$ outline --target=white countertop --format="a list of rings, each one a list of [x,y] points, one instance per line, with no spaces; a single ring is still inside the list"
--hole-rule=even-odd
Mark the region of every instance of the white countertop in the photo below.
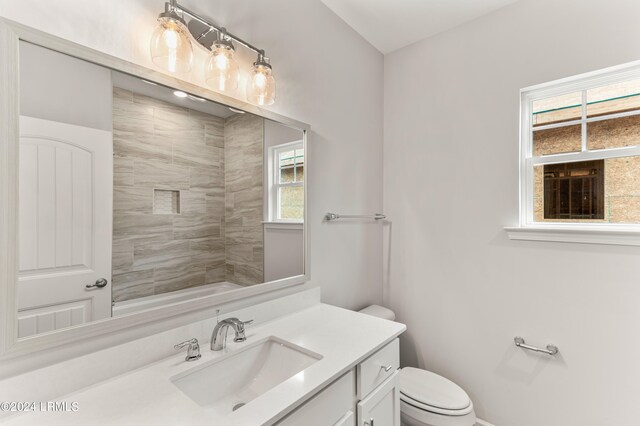
[[[12,425],[179,425],[209,425],[216,424],[234,426],[270,425],[281,419],[307,399],[377,350],[401,334],[407,328],[402,324],[384,320],[328,305],[320,304],[299,312],[281,317],[263,324],[257,324],[247,327],[247,342],[253,342],[271,336],[275,336],[322,355],[322,359],[305,369],[304,379],[291,378],[273,388],[225,418],[224,423],[215,422],[204,409],[189,398],[170,381],[171,377],[241,348],[248,343],[235,343],[229,337],[226,351],[212,352],[207,342],[201,342],[202,358],[194,362],[185,362],[183,352],[144,367],[96,384],[56,399],[68,403],[77,402],[78,411],[72,412],[31,412],[5,418],[4,423]]]

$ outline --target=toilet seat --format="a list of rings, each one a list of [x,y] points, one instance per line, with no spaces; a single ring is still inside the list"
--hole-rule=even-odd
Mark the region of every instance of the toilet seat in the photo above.
[[[448,416],[463,416],[473,412],[473,405],[470,399],[464,390],[454,383],[447,379],[434,373],[424,370],[410,367],[406,367],[400,370],[399,378],[400,398],[403,402],[412,406],[417,409],[437,414]]]
[[[414,400],[401,393],[400,398],[401,402],[409,405],[419,410],[440,415],[447,416],[463,416],[468,414],[473,411],[473,405],[471,404],[463,409],[459,410],[450,410],[444,409],[426,404]]]

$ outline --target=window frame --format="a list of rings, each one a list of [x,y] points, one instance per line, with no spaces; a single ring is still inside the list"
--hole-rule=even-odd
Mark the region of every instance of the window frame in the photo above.
[[[300,187],[304,188],[304,181],[299,182],[279,183],[280,172],[279,161],[279,153],[285,151],[300,149],[304,149],[304,144],[303,140],[298,140],[269,147],[268,154],[268,163],[269,167],[268,174],[268,215],[267,222],[278,223],[304,224],[304,215],[302,219],[284,219],[280,218],[280,193],[279,189],[283,187]],[[306,162],[306,150],[304,156]],[[306,209],[306,205],[303,207]]]
[[[588,123],[631,116],[640,115],[640,110],[609,114],[587,118],[586,103],[586,91],[590,89],[640,78],[640,60],[630,63],[604,69],[525,88],[520,90],[519,181],[519,226],[505,227],[510,239],[608,244],[631,245],[640,245],[640,224],[627,224],[600,222],[595,223],[535,222],[534,215],[535,190],[534,183],[534,166],[581,161],[586,161],[635,156],[640,156],[640,145],[625,147],[587,150],[586,128]],[[582,92],[582,113],[580,118],[551,124],[537,126],[535,130],[541,130],[581,124],[582,134],[581,152],[551,154],[533,157],[533,131],[532,114],[534,101],[576,92]]]

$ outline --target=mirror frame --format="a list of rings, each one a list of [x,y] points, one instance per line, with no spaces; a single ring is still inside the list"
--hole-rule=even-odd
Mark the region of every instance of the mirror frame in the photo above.
[[[246,298],[261,295],[304,283],[310,280],[310,263],[308,213],[308,159],[305,164],[304,225],[304,275],[296,276],[195,299],[174,303],[116,317],[95,321],[81,325],[25,338],[18,339],[17,305],[18,259],[18,175],[20,95],[19,42],[23,41],[38,45],[73,57],[170,87],[286,125],[302,131],[305,153],[308,143],[309,125],[168,75],[57,37],[0,17],[0,281],[0,311],[2,318],[0,329],[0,359],[7,359],[151,323],[170,317],[176,317]]]

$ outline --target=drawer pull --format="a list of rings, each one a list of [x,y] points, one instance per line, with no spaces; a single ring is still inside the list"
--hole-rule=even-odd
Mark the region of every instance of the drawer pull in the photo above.
[[[384,369],[384,372],[389,372],[393,367],[392,365],[386,366],[382,365],[381,368],[382,369]]]

